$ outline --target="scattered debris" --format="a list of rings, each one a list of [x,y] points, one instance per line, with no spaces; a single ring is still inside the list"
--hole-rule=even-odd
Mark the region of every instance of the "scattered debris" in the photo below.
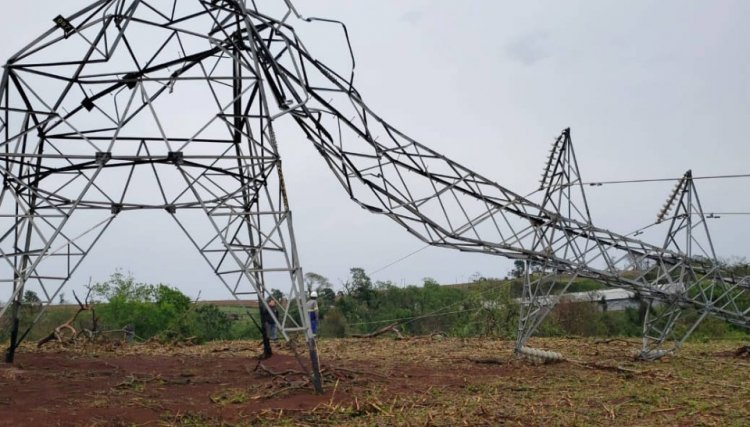
[[[404,337],[401,333],[397,327],[401,323],[399,322],[394,323],[379,329],[371,333],[367,334],[352,334],[351,337],[358,338],[373,338],[384,334],[388,332],[392,332],[396,335],[397,339],[404,339]]]
[[[474,363],[481,364],[491,364],[502,365],[506,363],[506,361],[502,359],[498,358],[483,358],[473,357],[469,357],[465,360],[468,360]]]
[[[131,424],[196,425],[543,425],[639,425],[645,420],[654,425],[675,424],[742,425],[750,415],[747,403],[748,360],[733,357],[739,345],[731,342],[686,343],[680,357],[644,368],[623,355],[619,346],[594,346],[587,339],[534,338],[534,347],[566,349],[566,363],[536,366],[512,356],[513,342],[499,340],[446,338],[439,342],[428,336],[399,341],[388,339],[325,339],[318,343],[325,394],[314,394],[308,372],[300,368],[290,349],[281,346],[271,359],[248,362],[261,353],[260,342],[216,342],[182,348],[153,342],[123,346],[112,351],[98,345],[35,348],[34,344],[22,347],[23,370],[19,373],[0,366],[0,413],[17,426],[35,416],[40,400],[50,412],[44,414],[48,422],[93,425]],[[715,356],[719,350],[727,352],[726,359]]]
[[[67,331],[71,333],[71,335],[67,341],[72,342],[78,337],[79,333],[73,324],[81,313],[85,311],[91,311],[92,315],[92,327],[90,330],[86,330],[88,339],[92,339],[97,330],[98,317],[96,316],[95,307],[89,303],[89,298],[93,288],[92,288],[90,284],[87,287],[88,291],[83,303],[82,303],[73,290],[74,297],[79,306],[79,308],[69,320],[55,328],[48,336],[42,339],[37,343],[37,347],[41,347],[45,344],[51,341],[56,340],[61,343],[64,342],[64,332]]]
[[[735,357],[748,358],[750,358],[750,345],[746,345],[737,349],[735,353]]]

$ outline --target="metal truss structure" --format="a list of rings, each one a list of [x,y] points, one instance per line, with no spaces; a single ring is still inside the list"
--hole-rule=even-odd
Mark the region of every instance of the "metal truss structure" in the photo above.
[[[711,259],[697,258],[679,248],[656,246],[594,226],[587,211],[571,200],[580,183],[567,129],[557,141],[544,182],[547,196],[540,205],[413,140],[371,111],[354,86],[354,56],[349,49],[350,69],[338,71],[318,60],[297,35],[291,21],[319,21],[347,28],[336,21],[302,17],[289,0],[283,0],[278,18],[257,7],[255,2],[239,0],[99,0],[76,14],[55,19],[56,25],[7,61],[0,85],[0,172],[3,177],[0,211],[0,279],[13,289],[10,315],[14,320],[24,287],[32,283],[40,287],[45,301],[50,303],[114,219],[129,210],[151,209],[167,211],[181,225],[190,214],[204,222],[204,228],[180,226],[233,295],[255,294],[265,305],[272,276],[283,277],[292,293],[278,321],[285,337],[296,332],[304,334],[310,352],[315,383],[320,388],[314,338],[304,312],[305,299],[276,138],[277,124],[283,120],[295,124],[314,146],[352,200],[370,212],[386,216],[426,243],[436,246],[526,260],[562,278],[589,277],[609,285],[633,290],[648,298],[687,307],[750,328],[750,285],[728,275]],[[690,289],[676,297],[661,285],[693,277]],[[530,305],[523,324],[533,325],[539,316]],[[519,343],[533,332],[533,326],[522,326]],[[10,355],[18,340],[13,336]]]
[[[685,254],[690,257],[699,258],[718,265],[718,260],[713,246],[705,216],[692,175],[689,169],[675,187],[657,216],[657,224],[668,220],[669,226],[663,247]],[[698,310],[698,317],[689,323],[686,330],[679,333],[675,331],[675,326],[684,312],[681,297],[700,291],[699,278],[693,275],[691,270],[678,270],[672,281],[661,285],[673,295],[671,301],[660,302],[649,299],[644,319],[643,330],[643,348],[637,357],[647,360],[654,360],[676,351],[708,314],[706,310]],[[676,209],[670,218],[666,216],[674,205]],[[668,348],[664,348],[669,342],[674,343]]]
[[[241,2],[111,1],[103,0],[67,18],[57,17],[56,26],[8,60],[0,83],[2,147],[1,233],[2,283],[13,286],[12,301],[0,313],[11,310],[12,336],[6,359],[10,363],[19,340],[18,310],[25,287],[35,285],[46,303],[50,304],[114,219],[128,211],[148,209],[164,211],[172,217],[233,296],[239,299],[251,296],[267,307],[271,286],[291,290],[285,301],[277,301],[279,333],[288,340],[291,334],[303,334],[311,356],[311,372],[316,390],[321,388],[315,340],[305,310],[306,298],[274,128],[276,120],[294,111],[275,102],[276,83],[269,76],[268,50],[276,32]]]
[[[565,129],[554,142],[550,150],[540,182],[539,192],[543,192],[541,208],[560,213],[564,217],[574,219],[584,224],[592,223],[584,188],[569,129]],[[564,294],[570,286],[580,276],[575,270],[571,273],[556,268],[546,261],[538,262],[527,260],[525,265],[515,350],[517,354],[535,359],[541,357],[532,349],[526,347],[526,341],[530,338],[557,303],[560,295]],[[554,227],[542,225],[536,229],[532,248],[537,251],[544,251],[555,244],[561,232]],[[564,250],[564,256],[571,255]]]
[[[646,309],[643,324],[643,345],[637,357],[644,360],[654,360],[676,351],[705,318],[709,311],[699,309],[697,317],[683,330],[676,332],[675,327],[685,310],[684,298],[701,292],[700,278],[692,275],[693,270],[681,268],[664,277],[652,277],[651,287],[663,290],[667,297],[661,299],[645,296]],[[663,248],[719,266],[706,220],[692,176],[692,171],[688,171],[677,183],[657,216],[656,224],[668,221],[669,225]],[[528,348],[525,344],[564,295],[568,288],[580,275],[576,273],[570,274],[558,271],[545,262],[535,263],[526,261],[524,280],[515,352],[533,360],[563,357],[558,353],[550,352],[540,355],[536,350]],[[570,130],[566,129],[554,142],[545,166],[539,189],[543,194],[541,206],[584,223],[591,224],[591,216],[579,168],[570,136]],[[542,229],[535,244],[537,248],[549,247],[555,239],[555,230]],[[630,271],[649,271],[649,260],[633,259]],[[676,211],[667,218],[674,205]],[[670,348],[663,347],[672,342]]]

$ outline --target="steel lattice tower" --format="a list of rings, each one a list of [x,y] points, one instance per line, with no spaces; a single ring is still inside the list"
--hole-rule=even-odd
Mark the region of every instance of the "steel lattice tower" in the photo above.
[[[663,246],[664,248],[681,252],[693,257],[706,260],[711,263],[719,264],[714,248],[707,222],[693,178],[692,171],[688,170],[677,183],[661,209],[657,215],[657,223],[668,222],[669,226]],[[709,313],[705,310],[700,310],[697,318],[688,325],[686,330],[680,333],[675,331],[676,324],[684,312],[683,297],[701,289],[700,280],[690,270],[678,269],[670,280],[661,285],[673,295],[672,300],[659,302],[648,298],[643,327],[643,345],[638,357],[648,360],[657,359],[678,349]],[[674,214],[666,216],[674,208]]]
[[[547,312],[540,300],[548,279],[584,277],[641,294],[644,298],[694,309],[750,329],[750,281],[730,275],[719,263],[673,246],[655,245],[599,227],[591,221],[567,128],[555,143],[543,182],[546,198],[539,204],[417,142],[371,111],[354,85],[354,56],[349,45],[350,70],[338,71],[314,57],[290,23],[320,21],[341,26],[348,43],[347,28],[337,21],[302,17],[289,0],[279,1],[280,18],[257,8],[255,2],[236,0],[100,0],[76,14],[56,19],[56,26],[8,60],[0,85],[0,121],[3,187],[0,197],[0,279],[13,288],[14,312],[24,288],[30,281],[40,286],[49,304],[112,221],[130,209],[166,210],[174,218],[234,296],[255,293],[264,305],[271,276],[281,276],[291,285],[291,295],[279,320],[284,334],[303,332],[310,352],[315,383],[320,388],[314,339],[304,312],[305,298],[275,132],[279,119],[293,123],[312,144],[351,200],[370,212],[387,217],[424,242],[434,246],[524,260],[542,267],[539,283],[526,282],[525,294],[531,298],[519,326],[518,351]],[[674,295],[663,284],[692,278],[686,292]],[[185,226],[184,216],[198,216],[205,226]]]
[[[572,218],[590,226],[592,221],[569,128],[565,129],[552,145],[542,175],[538,191],[542,192],[541,213],[546,209],[558,212],[565,218]],[[526,342],[534,333],[557,303],[557,295],[565,293],[579,276],[577,271],[570,272],[555,267],[554,263],[527,258],[525,263],[518,329],[515,350],[519,355],[527,351]],[[540,223],[535,232],[533,246],[536,251],[553,253],[553,248],[566,238],[563,233],[555,227]],[[565,248],[565,256],[570,256],[573,248]]]
[[[267,74],[266,57],[274,50],[272,30],[251,18],[242,2],[148,2],[116,0],[98,2],[67,18],[57,17],[56,26],[8,60],[0,83],[2,123],[2,235],[0,239],[3,281],[13,285],[13,334],[7,358],[11,362],[19,334],[17,313],[25,286],[32,281],[40,290],[45,303],[51,302],[114,219],[130,210],[153,209],[171,215],[232,295],[238,298],[254,296],[264,305],[271,297],[269,283],[292,290],[286,301],[278,301],[280,332],[287,340],[292,333],[303,333],[311,355],[314,385],[321,389],[314,335],[305,314],[306,299],[273,122],[292,111],[273,100],[279,88]]]

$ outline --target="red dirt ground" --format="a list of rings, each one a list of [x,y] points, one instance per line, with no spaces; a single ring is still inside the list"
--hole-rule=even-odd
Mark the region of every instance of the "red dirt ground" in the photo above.
[[[319,341],[325,393],[315,396],[296,359],[287,351],[276,347],[276,355],[257,369],[260,344],[252,341],[218,342],[200,346],[165,346],[153,343],[131,345],[83,345],[66,348],[51,346],[38,350],[32,344],[22,349],[14,366],[0,364],[0,426],[124,426],[305,425],[352,425],[513,426],[623,425],[656,426],[728,425],[745,426],[750,418],[750,365],[744,353],[737,353],[739,341],[688,343],[677,356],[652,363],[634,362],[630,353],[638,344],[637,340],[538,339],[531,344],[539,348],[564,349],[569,361],[547,365],[531,364],[512,355],[513,342],[478,338],[415,337],[404,340],[382,339],[340,339]]]
[[[276,409],[308,409],[331,398],[330,393],[318,396],[304,390],[271,400],[257,400],[247,405],[223,405],[212,402],[211,397],[229,389],[245,389],[252,385],[261,389],[271,387],[272,377],[252,371],[257,362],[247,357],[176,356],[178,357],[141,355],[94,357],[72,357],[67,354],[21,354],[15,368],[2,368],[0,385],[0,426],[36,425],[77,425],[99,421],[106,424],[142,423],[161,420],[167,415],[189,412],[203,414],[220,420],[235,421],[248,413],[272,407]],[[264,362],[265,366],[275,371],[300,368],[292,356],[278,355]]]
[[[204,353],[165,355],[151,354],[145,347],[142,354],[120,354],[109,352],[86,353],[61,349],[51,352],[19,352],[14,366],[0,366],[0,426],[75,425],[158,425],[181,424],[181,416],[190,415],[209,421],[211,425],[222,422],[235,423],[251,419],[263,413],[296,412],[311,410],[322,404],[352,403],[355,395],[363,396],[371,386],[388,390],[391,396],[411,393],[416,383],[420,389],[435,384],[446,387],[463,385],[461,372],[453,371],[444,375],[415,364],[398,370],[406,373],[397,378],[373,372],[367,364],[355,361],[330,361],[322,365],[327,391],[321,395],[314,394],[305,375],[301,375],[299,361],[289,354],[278,354],[262,362],[264,367],[275,373],[295,370],[284,379],[255,368],[259,361],[246,348],[236,349],[226,347],[209,349]]]

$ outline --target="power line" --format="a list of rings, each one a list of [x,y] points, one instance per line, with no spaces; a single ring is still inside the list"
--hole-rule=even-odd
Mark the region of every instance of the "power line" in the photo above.
[[[711,217],[711,216],[715,217],[718,215],[750,215],[750,212],[706,212],[708,213],[704,213],[709,217]]]
[[[417,249],[412,252],[401,257],[373,271],[366,273],[371,276],[392,266],[424,250],[431,246],[431,244],[427,244],[422,247]],[[528,198],[536,193],[541,191],[541,189],[537,189],[529,193],[523,197]]]
[[[472,311],[476,311],[478,308],[465,309],[442,313],[439,313],[439,311],[444,309],[443,307],[436,312],[430,313],[424,315],[392,319],[363,322],[351,323],[347,325],[351,326],[366,325],[397,322],[404,321],[413,321],[419,319],[431,317],[436,317],[465,312]]]
[[[379,272],[386,269],[391,266],[400,262],[418,253],[432,245],[428,244],[412,252],[397,259],[386,265],[368,273],[367,274],[371,276],[374,275]]]
[[[598,186],[614,184],[643,183],[677,181],[682,179],[684,177],[677,177],[675,178],[660,178],[638,179],[621,180],[601,181],[594,181],[581,183],[581,185]],[[712,175],[706,176],[691,177],[694,180],[723,179],[746,178],[750,178],[750,172],[745,174]],[[572,183],[568,185],[579,185],[576,183]]]
[[[725,215],[729,216],[734,215],[740,216],[743,215],[750,215],[750,212],[740,212],[734,211],[736,212],[693,212],[692,215],[703,215],[707,219],[718,219]],[[667,223],[677,217],[668,217],[661,221],[651,223],[643,227],[633,231],[624,236],[637,236],[644,233],[643,232],[647,229],[660,224]]]
[[[410,323],[423,318],[436,317],[478,310],[482,307],[476,308],[458,310],[442,313],[441,312],[447,309],[463,303],[466,301],[458,301],[428,313],[417,316],[365,322],[350,323],[349,326],[353,326],[379,324],[393,322],[397,322]],[[428,244],[372,272],[367,274],[372,275],[408,258],[425,249],[431,245]],[[712,212],[704,214],[709,218],[719,218],[719,215],[750,215],[750,212]],[[646,225],[626,235],[628,236],[632,235],[637,236],[643,233],[647,229],[660,224],[657,222]],[[501,286],[491,286],[484,290],[474,295],[479,296],[495,290],[500,290]],[[704,176],[703,179],[709,179]]]
[[[606,181],[594,181],[582,183],[573,183],[567,185],[571,186],[577,185],[598,186],[613,184],[644,183],[657,182],[665,182],[681,180],[683,177],[675,178],[663,178],[641,179],[620,180]],[[373,271],[366,273],[372,276],[426,249],[432,245],[428,244],[387,264]],[[736,174],[712,175],[692,177],[693,180],[726,179],[750,178],[750,173],[746,174]],[[739,216],[750,215],[750,212],[707,212],[706,215],[711,219],[717,219],[721,215],[735,215]],[[536,190],[524,197],[528,197],[541,190]],[[642,229],[629,234],[639,233]],[[650,224],[647,228],[656,224]]]
[[[477,307],[442,313],[441,312],[457,305],[466,303],[466,300],[460,300],[456,302],[422,315],[397,319],[354,323],[348,324],[349,326],[373,324],[392,322],[401,321],[405,321],[402,323],[410,323],[420,319],[427,318],[472,311],[479,311],[482,307]],[[503,286],[491,285],[487,287],[488,288],[471,295],[475,298],[489,293],[493,291],[500,291]],[[504,284],[508,284],[511,282],[503,283]]]

